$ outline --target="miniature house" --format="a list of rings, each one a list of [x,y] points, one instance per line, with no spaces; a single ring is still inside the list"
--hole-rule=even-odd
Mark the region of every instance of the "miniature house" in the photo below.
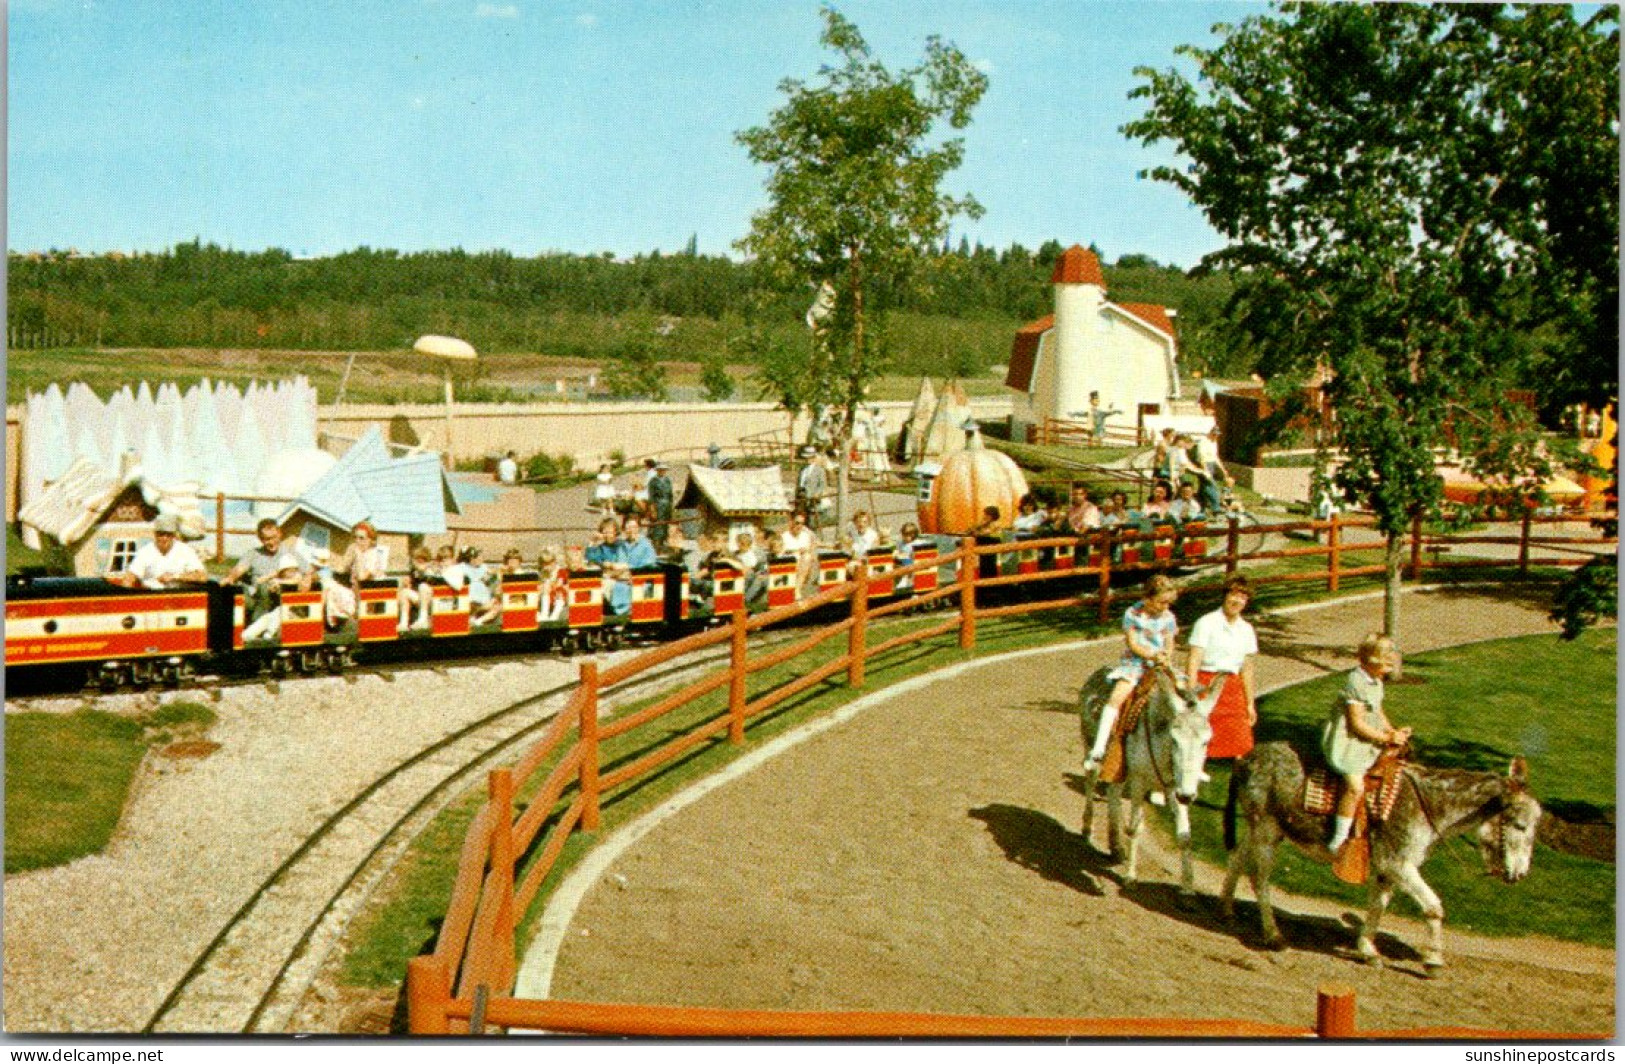
[[[50,572],[91,577],[124,570],[141,544],[152,539],[151,524],[159,511],[143,493],[141,469],[128,463],[118,474],[108,474],[95,463],[79,457],[58,480],[42,488],[18,515],[23,526],[34,531]]]
[[[1099,392],[1101,409],[1118,412],[1108,427],[1133,428],[1141,413],[1168,413],[1179,394],[1176,338],[1170,309],[1156,304],[1114,303],[1106,299],[1106,284],[1097,255],[1075,244],[1057,260],[1052,275],[1055,313],[1021,328],[1015,336],[1005,384],[1017,392],[1013,399],[1013,436],[1019,440],[1051,418],[1087,423],[1091,392]]]
[[[751,469],[721,470],[693,464],[688,470],[689,478],[677,508],[694,510],[699,517],[700,533],[726,537],[730,550],[735,547],[739,533],[748,532],[761,541],[763,524],[770,520],[781,524],[793,510],[778,467]]]
[[[446,512],[461,512],[437,452],[418,452],[395,457],[375,426],[358,439],[327,471],[276,518],[286,536],[302,539],[309,547],[339,555],[349,547],[353,526],[365,520],[375,525],[381,545],[388,549],[391,568],[403,569],[416,537],[446,532]]]

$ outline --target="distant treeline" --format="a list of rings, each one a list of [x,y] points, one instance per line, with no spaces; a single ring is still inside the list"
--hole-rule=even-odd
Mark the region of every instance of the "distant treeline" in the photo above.
[[[299,259],[280,249],[244,253],[193,240],[161,253],[124,256],[9,255],[8,332],[13,346],[182,347],[381,351],[404,348],[425,332],[458,335],[485,352],[521,351],[560,357],[615,358],[634,345],[662,345],[661,357],[692,360],[727,356],[727,351],[697,349],[750,324],[801,335],[811,293],[770,291],[748,264],[689,251],[617,260],[607,255],[547,254],[527,259],[500,251],[469,253],[459,250],[410,253],[362,248],[325,258]],[[1064,247],[1053,241],[1032,252],[1016,244],[1002,251],[961,243],[928,259],[908,289],[891,295],[896,315],[889,346],[896,371],[971,374],[1005,359],[1015,326],[1051,312],[1050,268]],[[1166,304],[1177,312],[1186,366],[1215,373],[1245,372],[1249,367],[1227,350],[1213,328],[1231,291],[1225,276],[1193,277],[1141,255],[1125,255],[1105,270],[1112,300]],[[943,335],[976,336],[972,350],[944,350]],[[626,328],[583,329],[583,317],[624,321]],[[956,320],[979,327],[959,331],[931,319]]]

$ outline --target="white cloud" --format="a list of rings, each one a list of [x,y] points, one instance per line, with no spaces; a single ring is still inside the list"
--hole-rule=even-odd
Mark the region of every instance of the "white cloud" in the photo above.
[[[973,64],[975,68],[984,74],[989,75],[993,74],[995,70],[995,64],[989,59],[977,59]]]
[[[482,19],[489,18],[515,19],[519,17],[519,10],[516,4],[503,4],[479,3],[475,10],[475,16]]]
[[[596,27],[599,21],[596,15],[589,13],[583,13],[576,16],[575,20],[576,24],[582,27],[590,29]]]

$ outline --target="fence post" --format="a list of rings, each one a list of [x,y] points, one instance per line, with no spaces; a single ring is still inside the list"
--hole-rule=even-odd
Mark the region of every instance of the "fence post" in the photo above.
[[[514,977],[516,956],[514,902],[515,857],[513,835],[514,785],[512,770],[507,767],[491,770],[488,777],[488,795],[494,818],[490,855],[491,868],[499,888],[500,902],[493,932],[496,940],[498,963],[498,981],[505,986]]]
[[[1411,533],[1411,580],[1420,582],[1422,570],[1422,518],[1419,514],[1413,517]]]
[[[848,685],[858,689],[863,686],[866,644],[867,603],[869,592],[867,559],[858,561],[850,603],[850,614],[852,621],[849,631],[848,650]]]
[[[1228,521],[1226,547],[1226,576],[1232,575],[1237,571],[1239,564],[1239,519],[1233,514],[1229,514]]]
[[[224,561],[226,556],[225,547],[225,495],[222,491],[216,495],[216,537],[215,561]]]
[[[1354,989],[1346,984],[1338,983],[1324,983],[1317,988],[1316,1034],[1322,1038],[1351,1038],[1355,1036],[1356,998]]]
[[[1328,528],[1328,591],[1335,592],[1339,589],[1340,567],[1340,526],[1338,514],[1334,511],[1330,516]]]
[[[580,825],[583,830],[596,830],[599,825],[599,759],[598,736],[598,667],[595,661],[587,661],[580,665],[580,682],[584,695],[580,709],[579,723],[581,754],[579,777],[583,803]]]
[[[1100,533],[1101,549],[1100,553],[1099,586],[1097,597],[1098,601],[1098,619],[1101,624],[1109,623],[1110,615],[1111,591],[1110,584],[1113,548],[1116,537],[1116,531],[1108,529]]]
[[[408,1015],[408,1030],[411,1035],[445,1035],[451,1033],[447,1014],[450,998],[450,979],[444,961],[432,955],[412,957],[408,962],[407,983]]]
[[[1530,557],[1530,544],[1532,520],[1532,510],[1526,506],[1522,517],[1520,536],[1518,560],[1518,567],[1520,576],[1528,576]]]
[[[961,539],[960,544],[963,557],[960,566],[960,577],[962,588],[960,598],[960,622],[959,645],[962,650],[974,649],[976,636],[975,619],[975,587],[979,570],[979,557],[975,554],[976,540],[968,536]]]
[[[747,612],[742,609],[733,613],[731,625],[729,704],[729,741],[737,745],[743,743],[745,730],[747,633]]]

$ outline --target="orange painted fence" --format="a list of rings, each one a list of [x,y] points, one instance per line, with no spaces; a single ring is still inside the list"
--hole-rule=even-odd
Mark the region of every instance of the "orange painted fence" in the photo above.
[[[1171,530],[1121,532],[980,545],[967,538],[956,552],[890,574],[900,578],[933,568],[955,571],[954,581],[920,596],[870,608],[866,572],[804,601],[752,617],[736,612],[727,625],[700,632],[603,670],[593,661],[580,665],[580,683],[566,707],[513,766],[489,773],[488,798],[467,831],[448,908],[432,953],[412,959],[408,973],[409,1030],[416,1034],[468,1033],[490,1027],[675,1036],[1022,1037],[1060,1036],[1285,1038],[1354,1036],[1353,993],[1345,988],[1322,988],[1315,1027],[1171,1018],[1035,1018],[851,1012],[823,1013],[683,1009],[508,998],[518,970],[516,931],[573,833],[597,830],[604,793],[632,784],[710,742],[744,743],[749,722],[777,704],[842,673],[851,687],[862,687],[867,660],[901,647],[956,632],[960,648],[974,649],[977,619],[1094,605],[1102,621],[1110,618],[1114,570],[1204,569],[1232,572],[1243,562],[1324,555],[1326,570],[1255,577],[1254,584],[1323,579],[1333,591],[1344,577],[1384,572],[1383,564],[1346,565],[1348,555],[1387,549],[1383,543],[1348,544],[1342,534],[1373,522],[1335,519],[1325,522],[1293,522],[1250,531],[1326,533],[1325,543],[1238,554],[1235,524],[1176,537],[1180,549],[1139,551],[1146,560],[1113,564],[1114,553],[1167,540]],[[1532,565],[1579,565],[1591,555],[1569,552],[1598,538],[1535,536],[1535,525],[1567,521],[1530,517],[1515,536],[1427,536],[1413,528],[1409,574],[1414,580],[1427,570],[1489,564],[1528,571]],[[728,646],[727,665],[623,717],[599,720],[603,693],[681,656]],[[1094,593],[990,608],[977,606],[977,589],[1093,576]],[[784,646],[753,655],[749,634],[809,612],[844,603],[847,616]],[[845,634],[844,653],[750,698],[747,681],[752,674],[787,663]],[[1069,569],[982,576],[983,562],[1032,552],[1074,548],[1081,564]],[[898,612],[944,605],[956,598],[958,609],[946,619],[870,644],[869,622]],[[1359,1038],[1561,1038],[1555,1033],[1431,1028],[1402,1031],[1360,1031]],[[654,725],[673,711],[725,688],[725,707],[676,734]],[[1517,545],[1516,556],[1505,561],[1446,560],[1437,548],[1464,543]],[[606,765],[601,742],[641,729],[650,737],[635,754]],[[516,794],[535,788],[516,818]],[[1206,553],[1182,548],[1201,541]]]

